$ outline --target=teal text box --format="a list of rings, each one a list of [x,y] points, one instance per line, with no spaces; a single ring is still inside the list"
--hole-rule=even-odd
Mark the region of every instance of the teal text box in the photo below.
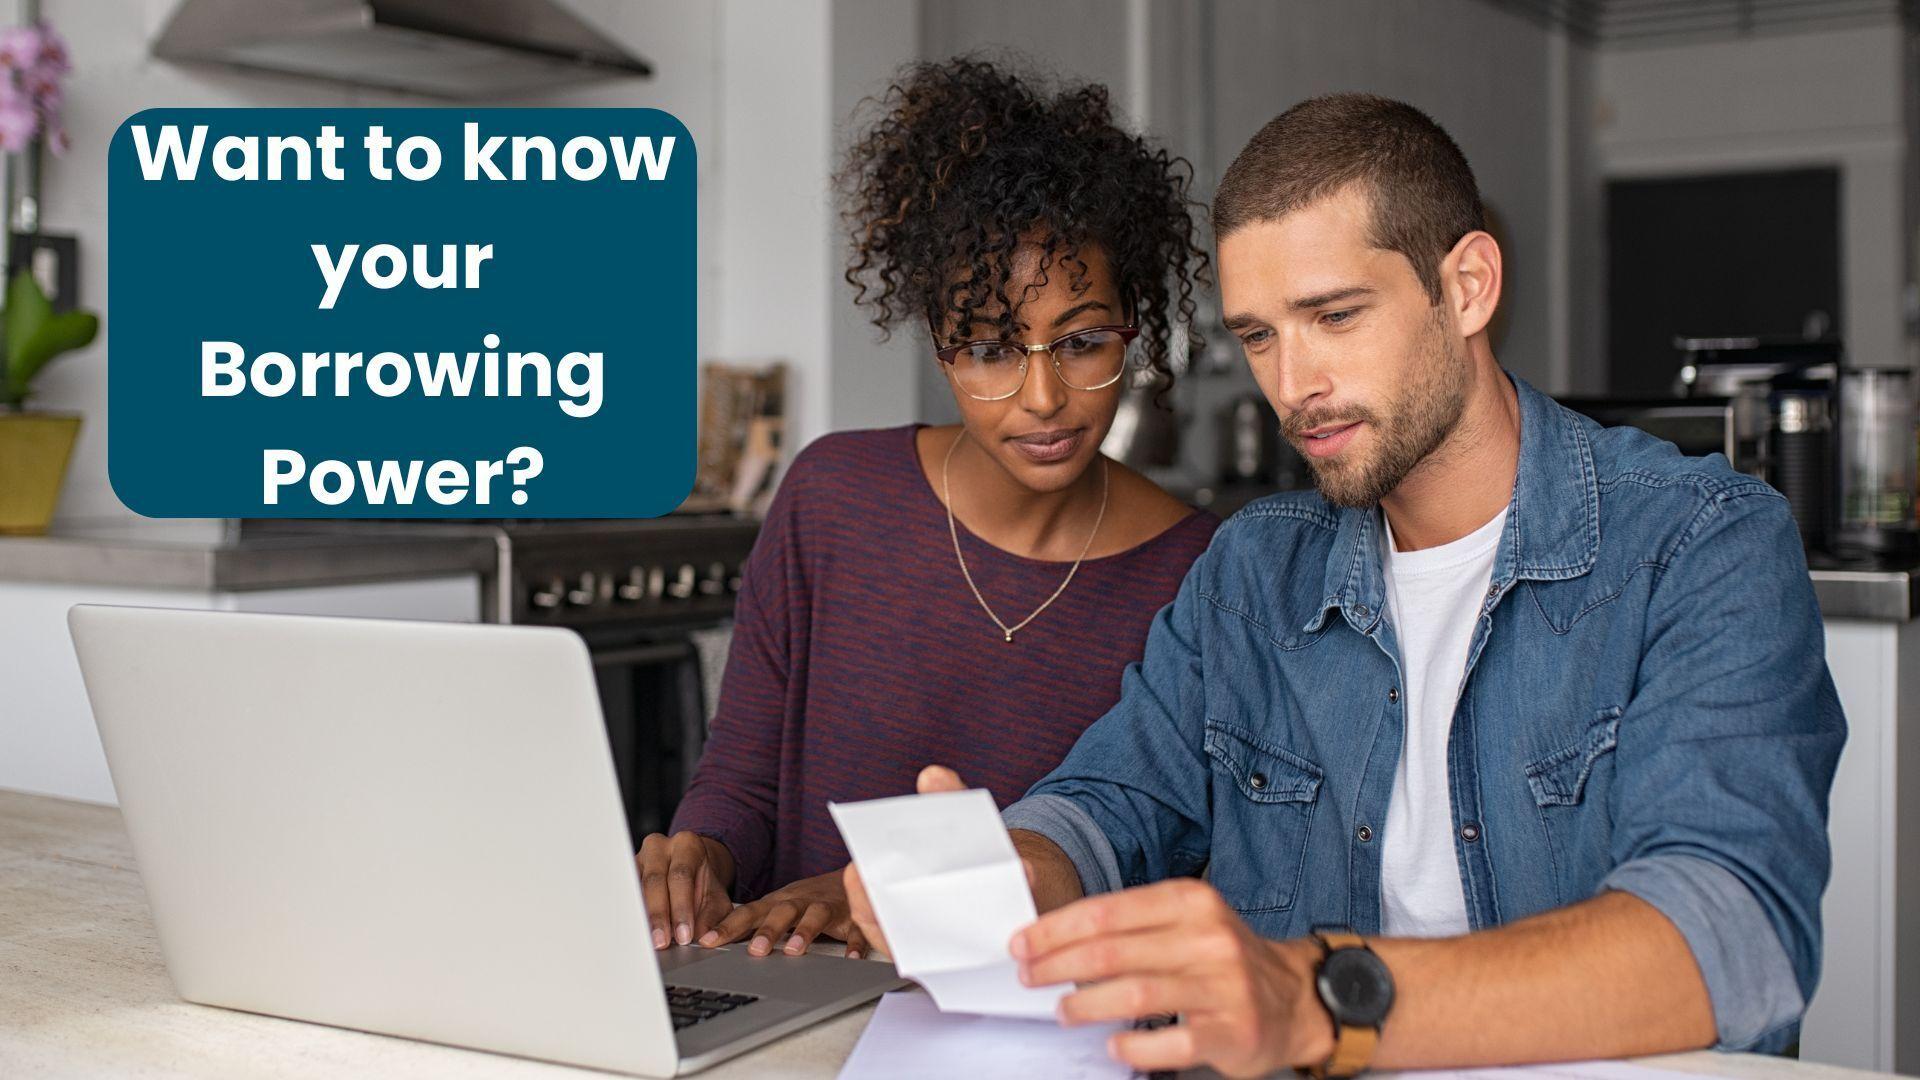
[[[672,115],[653,109],[148,109],[123,122],[110,145],[109,477],[127,506],[151,517],[648,517],[674,510],[690,491],[695,464],[696,147]],[[376,178],[364,139],[377,126],[395,144],[381,153],[391,178]],[[195,177],[180,175],[196,127],[203,128]],[[270,135],[306,143],[308,178],[297,179],[298,145],[268,143]],[[325,126],[338,138],[329,179],[321,151]],[[329,276],[312,246],[340,276],[328,308]],[[215,164],[254,178],[222,179]],[[175,155],[164,140],[169,125],[180,139]]]

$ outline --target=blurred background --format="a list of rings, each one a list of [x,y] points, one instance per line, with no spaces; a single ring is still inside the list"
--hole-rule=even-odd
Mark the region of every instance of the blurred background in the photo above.
[[[841,282],[842,246],[827,181],[854,107],[904,61],[982,48],[1016,50],[1045,70],[1106,83],[1127,119],[1194,163],[1201,201],[1248,136],[1289,104],[1315,93],[1357,88],[1406,99],[1430,113],[1458,139],[1475,169],[1510,263],[1502,362],[1553,394],[1665,394],[1679,376],[1674,337],[1836,337],[1859,365],[1911,367],[1920,337],[1920,302],[1915,299],[1915,36],[1900,0],[1071,0],[1042,4],[1014,0],[404,0],[42,0],[38,12],[67,39],[72,59],[61,117],[72,148],[44,163],[39,226],[78,241],[78,299],[105,316],[99,340],[46,372],[35,403],[87,415],[57,514],[62,523],[130,518],[105,481],[105,349],[113,328],[106,279],[105,153],[111,132],[127,115],[152,106],[635,105],[665,108],[685,121],[701,147],[702,354],[727,360],[786,360],[788,449],[832,429],[950,418],[950,396],[918,340],[878,344]],[[456,34],[533,35],[542,8],[578,19],[647,74],[610,64],[591,82],[560,64],[551,77],[410,78],[410,64],[344,61],[368,47],[330,29],[361,10],[412,26],[464,18]],[[1175,397],[1188,429],[1176,456],[1201,480],[1214,474],[1219,447],[1203,430],[1220,404],[1254,387],[1223,334],[1207,324],[1211,345]],[[175,21],[204,6],[258,11],[254,23],[222,17],[232,36],[174,45],[255,68],[154,55]],[[242,48],[238,39],[331,35],[336,49]],[[258,67],[343,72],[335,81],[262,71]]]
[[[828,182],[858,106],[904,62],[980,49],[1010,52],[1057,76],[1105,82],[1125,120],[1193,163],[1199,201],[1258,126],[1307,95],[1365,90],[1413,102],[1452,132],[1473,164],[1508,263],[1496,355],[1526,380],[1608,423],[1635,423],[1770,480],[1791,498],[1828,624],[1828,652],[1854,732],[1836,789],[1827,976],[1802,1045],[1809,1058],[1920,1072],[1920,709],[1916,590],[1914,367],[1920,366],[1920,5],[1902,0],[496,0],[0,0],[0,23],[54,33],[0,39],[0,132],[12,269],[27,268],[54,313],[97,312],[99,334],[41,370],[23,407],[0,400],[0,530],[29,534],[0,539],[0,787],[96,801],[114,800],[63,622],[76,601],[529,623],[572,627],[590,642],[635,833],[660,827],[700,749],[743,557],[782,461],[825,431],[954,418],[952,399],[919,335],[879,341],[842,280],[843,240]],[[674,112],[698,140],[700,173],[701,480],[684,513],[646,522],[294,523],[142,520],[120,504],[108,481],[107,143],[123,119],[150,106],[650,106]],[[1171,413],[1129,407],[1108,446],[1184,497],[1226,513],[1253,496],[1306,482],[1207,295],[1200,304],[1203,350],[1181,357]],[[140,363],[139,342],[119,342],[117,363]]]

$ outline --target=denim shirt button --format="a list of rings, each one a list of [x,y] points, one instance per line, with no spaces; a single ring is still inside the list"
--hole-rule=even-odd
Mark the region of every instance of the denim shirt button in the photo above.
[[[1487,595],[1488,599],[1497,599],[1500,592],[1500,586],[1496,584],[1490,586]]]
[[[1369,610],[1368,606],[1363,604],[1354,606],[1354,611],[1355,615],[1361,618],[1366,618],[1369,614]]]
[[[1397,704],[1400,698],[1400,695],[1397,687],[1390,687],[1387,695],[1389,702]]]
[[[1267,779],[1262,772],[1253,772],[1248,781],[1250,786],[1255,790],[1262,790],[1266,787]]]
[[[1357,839],[1362,843],[1370,842],[1373,834],[1371,828],[1366,825],[1360,825],[1357,831]]]
[[[1480,830],[1478,824],[1473,822],[1467,822],[1461,828],[1461,835],[1463,840],[1470,843],[1477,841],[1480,836]]]

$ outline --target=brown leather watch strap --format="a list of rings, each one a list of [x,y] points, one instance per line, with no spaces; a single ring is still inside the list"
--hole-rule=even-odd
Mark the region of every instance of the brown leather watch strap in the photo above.
[[[1360,935],[1351,931],[1337,930],[1324,930],[1316,932],[1314,936],[1320,940],[1327,951],[1344,948],[1364,947],[1364,941]]]
[[[1314,1074],[1322,1077],[1343,1078],[1356,1076],[1367,1068],[1373,1057],[1379,1037],[1378,1030],[1370,1027],[1344,1026],[1337,1031],[1335,1048],[1332,1057]]]

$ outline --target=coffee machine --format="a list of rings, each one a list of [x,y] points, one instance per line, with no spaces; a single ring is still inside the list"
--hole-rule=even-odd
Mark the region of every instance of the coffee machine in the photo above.
[[[1729,402],[1731,458],[1736,469],[1766,480],[1786,496],[1807,550],[1844,559],[1900,558],[1920,553],[1920,531],[1916,531],[1915,496],[1917,453],[1913,373],[1906,370],[1846,365],[1840,340],[1833,338],[1684,338],[1675,339],[1683,360],[1674,389],[1684,399]]]

